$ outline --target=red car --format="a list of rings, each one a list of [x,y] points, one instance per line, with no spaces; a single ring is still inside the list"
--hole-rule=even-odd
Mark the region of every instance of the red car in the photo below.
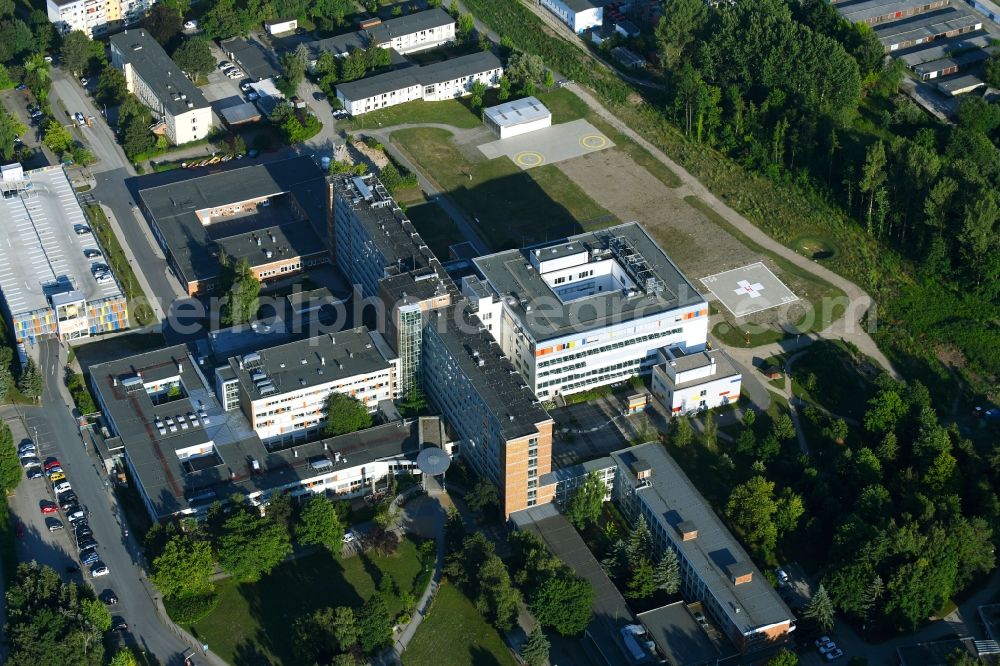
[[[40,504],[40,510],[42,514],[52,514],[58,512],[58,506],[50,502]]]
[[[55,467],[61,466],[61,463],[56,459],[51,459],[46,461],[43,468],[47,471]]]

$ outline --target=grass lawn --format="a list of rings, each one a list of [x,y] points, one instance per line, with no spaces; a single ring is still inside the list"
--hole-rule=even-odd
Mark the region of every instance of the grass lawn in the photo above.
[[[465,238],[455,224],[437,204],[432,202],[428,202],[408,207],[406,211],[407,217],[411,220],[423,239],[439,259],[448,260],[448,247],[453,244],[463,242]]]
[[[429,614],[420,626],[402,657],[403,666],[487,666],[516,665],[515,660],[495,629],[488,624],[469,599],[459,590],[446,581],[441,584]]]
[[[405,538],[396,556],[386,558],[368,555],[340,558],[324,551],[283,564],[256,584],[240,584],[228,579],[218,584],[220,603],[211,614],[188,629],[218,655],[229,663],[243,666],[275,664],[290,666],[299,662],[294,651],[291,627],[297,619],[321,607],[347,605],[358,609],[377,588],[376,578],[384,574],[390,575],[401,591],[412,591],[413,583],[421,568],[415,543]],[[399,598],[388,598],[387,603],[391,615],[396,615],[401,609]]]
[[[463,100],[448,100],[436,102],[429,102],[418,100],[367,113],[350,121],[351,128],[355,131],[367,128],[385,127],[403,124],[436,123],[451,125],[458,128],[474,128],[480,126],[482,122],[479,115],[470,108],[467,98]]]
[[[124,290],[127,301],[130,323],[134,326],[144,327],[155,322],[155,316],[141,287],[100,205],[93,204],[86,207],[92,229],[99,239],[107,263],[112,269],[119,283]]]
[[[823,330],[836,320],[844,315],[847,299],[841,290],[781,257],[766,250],[738,230],[698,197],[690,195],[685,197],[686,201],[713,222],[724,229],[751,250],[766,256],[773,261],[781,273],[778,277],[787,284],[795,279],[797,286],[788,284],[800,299],[808,304],[808,311],[796,325],[801,333]],[[790,335],[777,328],[762,329],[758,326],[749,327],[757,330],[748,336],[740,327],[725,322],[716,325],[712,333],[727,345],[734,346],[757,346],[778,341]]]
[[[393,132],[392,139],[442,188],[480,224],[479,229],[494,250],[517,247],[612,225],[618,220],[587,196],[585,192],[552,164],[522,172],[507,158],[469,161],[451,141],[451,134],[444,130],[432,128],[413,128]]]

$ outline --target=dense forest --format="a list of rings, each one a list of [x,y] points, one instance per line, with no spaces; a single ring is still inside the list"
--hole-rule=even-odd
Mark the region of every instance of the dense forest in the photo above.
[[[872,288],[889,288],[881,302],[893,335],[909,337],[919,344],[954,346],[988,389],[1000,368],[1000,332],[996,327],[999,266],[996,227],[1000,214],[997,197],[1000,184],[1000,108],[974,96],[961,100],[956,124],[938,123],[897,90],[904,74],[900,60],[886,59],[881,45],[870,27],[846,23],[826,0],[739,0],[715,12],[698,0],[671,0],[656,33],[667,82],[668,112],[691,141],[716,148],[750,169],[813,192],[854,219],[865,234],[899,253],[908,269],[904,275],[870,275]]]

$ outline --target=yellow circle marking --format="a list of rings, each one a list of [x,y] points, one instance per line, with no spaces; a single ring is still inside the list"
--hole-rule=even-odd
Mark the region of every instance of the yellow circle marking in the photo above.
[[[607,147],[608,141],[603,135],[586,135],[580,138],[580,144],[584,147],[591,150],[598,150]]]
[[[545,161],[543,155],[537,151],[521,151],[515,155],[514,160],[517,164],[523,167],[534,167],[542,165]]]

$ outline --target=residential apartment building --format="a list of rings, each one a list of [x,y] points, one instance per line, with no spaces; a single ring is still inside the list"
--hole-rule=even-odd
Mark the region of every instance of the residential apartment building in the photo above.
[[[158,120],[163,123],[165,135],[173,144],[178,145],[201,139],[207,136],[213,125],[213,115],[211,107],[202,93],[180,69],[157,42],[143,29],[122,32],[110,38],[112,63],[124,72],[128,90],[150,109]]]
[[[396,70],[358,80],[336,85],[337,96],[346,111],[353,116],[419,99],[427,101],[440,101],[470,94],[473,84],[478,82],[488,87],[496,87],[503,73],[503,65],[492,52],[477,52],[422,67],[415,66]]]
[[[666,347],[658,351],[658,362],[652,369],[652,394],[664,406],[666,414],[671,415],[691,413],[735,403],[740,397],[742,376],[723,350],[706,350],[688,353],[678,347]]]
[[[253,430],[266,446],[276,446],[313,439],[324,431],[327,418],[326,400],[333,393],[348,395],[362,402],[371,414],[377,411],[379,402],[397,398],[396,380],[399,363],[380,333],[358,328],[305,339],[232,358],[229,362],[229,373],[217,376],[220,400],[228,411],[237,403]]]
[[[392,50],[399,54],[403,54],[435,48],[454,41],[456,34],[456,21],[440,7],[395,18],[383,22],[379,19],[374,19],[359,30],[305,43],[309,56],[309,69],[313,67],[323,52],[327,51],[338,57],[346,57],[353,50],[364,49],[374,46]]]
[[[133,24],[142,19],[155,0],[46,0],[46,8],[49,21],[64,34],[73,31],[82,31],[90,37],[102,36],[112,29]]]
[[[698,600],[740,652],[748,653],[786,642],[795,628],[794,616],[771,585],[672,458],[659,442],[651,442],[610,454],[616,466],[614,500],[628,520],[633,522],[643,515],[653,535],[658,558],[667,547],[674,550],[681,565],[682,592],[686,601]]]
[[[462,457],[477,473],[493,482],[499,490],[502,513],[505,517],[516,511],[552,501],[554,486],[540,487],[540,478],[551,471],[552,420],[466,302],[460,302],[447,308],[436,310],[430,317],[423,334],[423,363],[420,377],[425,393],[459,437],[458,446]]]
[[[603,4],[594,0],[539,0],[540,4],[547,9],[576,33],[582,33],[588,29],[601,26],[603,22]]]
[[[705,349],[708,329],[708,306],[704,298],[638,223],[632,222],[603,230],[578,235],[557,243],[520,250],[510,250],[472,260],[480,276],[463,279],[463,293],[534,393],[543,400],[625,380],[634,375],[651,373],[659,349],[669,345],[690,352]]]

